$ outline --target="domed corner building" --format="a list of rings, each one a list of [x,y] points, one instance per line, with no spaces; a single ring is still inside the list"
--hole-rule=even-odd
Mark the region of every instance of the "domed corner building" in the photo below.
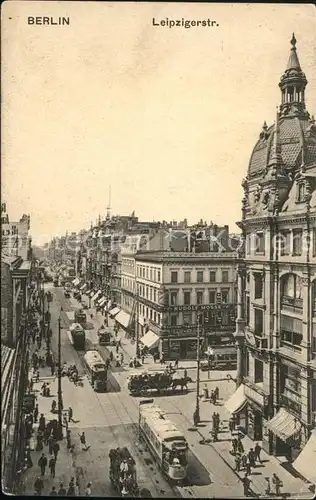
[[[293,33],[288,64],[279,84],[281,92],[281,104],[277,112],[275,123],[271,126],[264,124],[250,158],[248,172],[243,182],[242,220],[238,224],[243,233],[245,242],[244,251],[238,265],[238,280],[239,298],[236,334],[238,353],[237,390],[226,404],[230,412],[235,414],[240,424],[251,438],[262,443],[267,452],[295,461],[293,465],[309,480],[316,479],[316,467],[310,451],[315,445],[316,377],[316,159],[316,125],[305,107],[305,89],[308,81],[301,68],[296,49],[296,40]],[[311,462],[313,471],[304,471]]]

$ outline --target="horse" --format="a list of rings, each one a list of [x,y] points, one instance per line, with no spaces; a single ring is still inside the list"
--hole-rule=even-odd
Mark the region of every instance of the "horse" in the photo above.
[[[171,388],[174,390],[179,386],[180,386],[182,392],[184,389],[188,390],[187,384],[190,382],[194,382],[193,381],[190,377],[186,376],[188,377],[184,377],[173,379]]]

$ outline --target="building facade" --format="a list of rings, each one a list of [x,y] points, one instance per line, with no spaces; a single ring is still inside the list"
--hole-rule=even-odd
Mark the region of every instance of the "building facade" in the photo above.
[[[197,318],[199,314],[200,320],[200,339],[206,349],[208,345],[229,345],[234,342],[233,333],[235,328],[236,312],[236,252],[203,252],[199,253],[162,251],[152,252],[148,251],[144,252],[139,251],[136,256],[136,271],[138,314],[140,334],[144,334],[149,330],[158,336],[157,344],[160,354],[164,354],[165,359],[180,359],[196,358],[197,351],[198,323]]]
[[[23,260],[27,260],[31,258],[30,254],[31,250],[31,238],[29,234],[30,224],[30,216],[24,213],[19,221],[11,222],[7,211],[6,203],[1,203],[1,252],[11,256],[20,256]]]
[[[288,64],[279,84],[281,92],[281,103],[274,124],[269,127],[264,123],[259,139],[251,155],[247,176],[243,183],[244,192],[242,219],[239,223],[245,242],[245,252],[238,264],[238,307],[236,337],[239,352],[237,380],[238,389],[227,405],[228,409],[239,416],[240,422],[252,439],[261,440],[266,451],[293,460],[305,447],[315,426],[316,396],[316,189],[316,125],[306,109],[305,98],[306,77],[301,68],[296,49],[296,41],[293,34]]]

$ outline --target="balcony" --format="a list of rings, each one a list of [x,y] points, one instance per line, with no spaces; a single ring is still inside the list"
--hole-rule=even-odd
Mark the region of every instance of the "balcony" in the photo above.
[[[298,298],[294,298],[286,296],[283,296],[281,300],[281,308],[282,310],[291,312],[302,315],[303,311],[303,299]]]

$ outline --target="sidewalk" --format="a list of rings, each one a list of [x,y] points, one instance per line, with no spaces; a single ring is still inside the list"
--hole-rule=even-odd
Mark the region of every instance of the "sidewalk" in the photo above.
[[[301,479],[293,476],[286,470],[281,465],[279,461],[276,457],[269,455],[263,450],[261,450],[261,456],[262,464],[258,464],[252,470],[250,478],[252,482],[251,487],[255,495],[262,497],[270,497],[265,494],[266,484],[265,477],[272,477],[273,472],[277,474],[283,483],[282,493],[282,497],[301,498],[314,498],[309,488],[309,483],[305,482]],[[238,477],[243,478],[245,474],[244,470],[239,472],[235,471],[235,465],[234,456],[230,454],[231,446],[231,435],[228,428],[228,421],[231,415],[225,407],[223,401],[220,401],[221,405],[214,405],[207,401],[204,406],[201,402],[201,412],[203,416],[201,423],[198,429],[199,434],[209,443],[210,437],[212,415],[214,411],[219,413],[222,425],[221,430],[218,437],[220,441],[210,444],[224,460],[226,463],[234,472]],[[251,448],[254,448],[255,444],[247,435],[242,440],[243,445],[246,452]],[[272,494],[274,499],[276,496]]]

